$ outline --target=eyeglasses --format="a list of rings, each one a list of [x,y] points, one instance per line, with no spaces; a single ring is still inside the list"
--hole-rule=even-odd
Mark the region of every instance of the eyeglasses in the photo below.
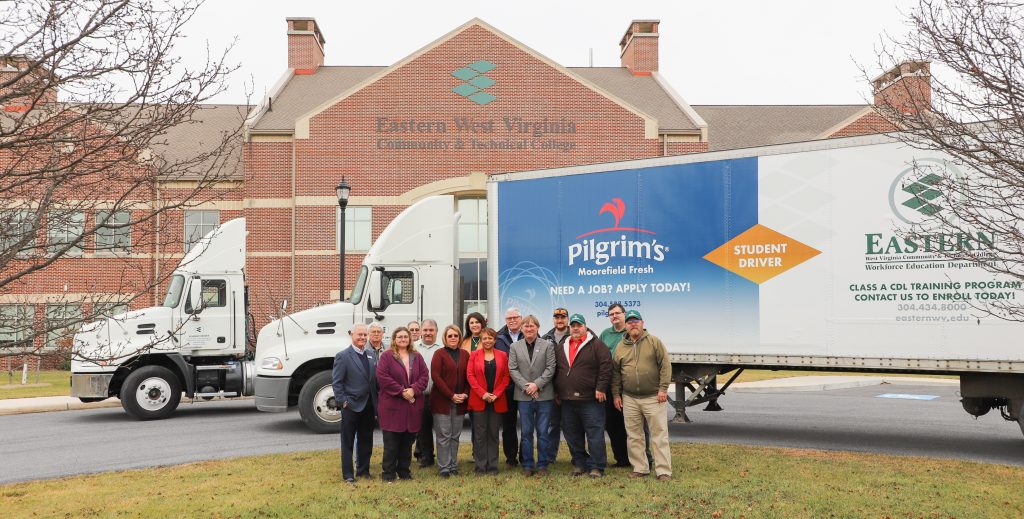
[[[409,328],[408,330],[413,333],[421,331],[417,328]]]
[[[457,334],[448,334],[447,333],[446,338],[457,338],[460,336]]]
[[[521,316],[513,316],[509,317],[505,317],[506,321],[513,321],[521,319]]]
[[[554,314],[553,317],[556,318],[563,318],[563,319],[568,317],[568,314]]]

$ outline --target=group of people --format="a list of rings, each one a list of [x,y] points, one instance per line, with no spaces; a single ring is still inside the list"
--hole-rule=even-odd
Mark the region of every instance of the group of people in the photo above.
[[[660,480],[672,479],[667,423],[668,387],[671,381],[671,364],[662,341],[647,332],[640,312],[614,304],[607,308],[611,326],[598,335],[589,328],[583,315],[560,308],[553,312],[554,327],[542,336],[538,318],[511,307],[505,314],[505,326],[496,332],[479,312],[468,314],[464,331],[454,323],[445,327],[438,338],[438,323],[430,319],[395,329],[385,349],[381,324],[355,324],[350,331],[352,345],[335,355],[333,374],[335,405],[342,411],[341,458],[343,480],[353,484],[358,477],[369,477],[373,429],[378,423],[383,435],[382,480],[410,479],[413,450],[421,468],[437,465],[442,478],[458,474],[457,456],[464,415],[470,413],[475,471],[481,474],[498,473],[500,444],[508,469],[521,465],[524,476],[545,475],[557,457],[563,434],[569,448],[574,476],[602,477],[608,465],[604,433],[608,434],[617,467],[632,467],[631,478],[655,474]]]

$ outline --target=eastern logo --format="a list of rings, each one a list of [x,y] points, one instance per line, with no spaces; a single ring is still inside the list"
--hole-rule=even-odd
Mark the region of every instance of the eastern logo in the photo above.
[[[890,208],[897,218],[907,224],[917,224],[945,210],[939,201],[950,198],[941,190],[945,178],[959,179],[962,173],[947,161],[936,159],[917,159],[914,164],[898,174],[890,186],[889,197]]]
[[[611,258],[619,257],[638,258],[648,259],[660,262],[664,260],[665,254],[670,248],[662,244],[658,244],[656,239],[650,241],[638,240],[629,240],[625,234],[620,234],[618,240],[583,239],[589,236],[604,233],[634,232],[652,235],[657,234],[649,230],[632,227],[620,227],[621,222],[627,207],[621,198],[613,198],[610,202],[604,203],[598,212],[599,215],[607,212],[611,214],[615,221],[616,225],[583,233],[575,238],[580,241],[568,246],[568,257],[570,267],[577,261],[592,261],[599,266],[607,264]]]
[[[455,77],[464,82],[452,88],[452,92],[464,97],[479,105],[486,105],[497,99],[494,95],[485,91],[497,82],[484,74],[496,68],[495,64],[486,60],[479,60],[450,73]]]

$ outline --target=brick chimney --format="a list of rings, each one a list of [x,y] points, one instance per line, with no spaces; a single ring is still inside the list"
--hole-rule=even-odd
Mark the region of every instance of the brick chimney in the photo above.
[[[288,68],[293,69],[295,74],[313,74],[324,62],[324,48],[325,40],[314,18],[286,18],[288,26]]]
[[[54,79],[49,71],[40,65],[33,67],[32,62],[26,55],[2,55],[0,59],[0,84],[13,80],[28,70],[30,71],[17,82],[0,90],[0,111],[15,112],[25,112],[31,109],[34,103],[52,103],[57,101],[57,93]]]
[[[877,108],[886,108],[893,109],[905,114],[914,114],[922,110],[931,110],[930,61],[907,61],[899,64],[876,78],[872,81],[874,94],[874,103]]]
[[[633,20],[620,42],[620,51],[621,65],[629,70],[635,75],[650,75],[650,73],[658,70],[658,26],[661,20]]]

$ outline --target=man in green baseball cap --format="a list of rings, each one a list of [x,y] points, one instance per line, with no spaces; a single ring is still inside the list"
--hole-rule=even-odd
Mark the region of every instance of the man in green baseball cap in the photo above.
[[[630,477],[643,477],[651,474],[645,450],[644,421],[648,423],[656,473],[659,480],[670,480],[672,475],[667,418],[668,387],[671,382],[672,369],[666,348],[660,340],[646,331],[643,319],[639,311],[632,309],[625,313],[626,334],[618,345],[613,358],[612,381],[612,395],[615,407],[623,412],[628,441],[629,459],[634,469]]]

